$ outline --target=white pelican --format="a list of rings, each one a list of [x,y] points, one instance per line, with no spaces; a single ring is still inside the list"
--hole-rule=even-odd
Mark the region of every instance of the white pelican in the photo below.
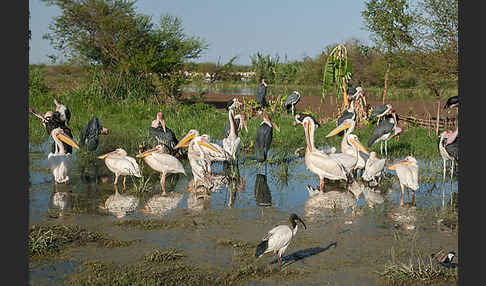
[[[369,156],[368,160],[366,162],[364,173],[363,172],[362,178],[363,180],[368,182],[372,180],[376,183],[380,183],[382,171],[384,170],[386,159],[379,159],[376,152],[372,151]],[[376,178],[378,178],[378,182],[376,182]]]
[[[211,181],[206,177],[211,175],[211,162],[218,161],[227,161],[230,156],[221,146],[209,142],[210,138],[209,135],[204,134],[200,136],[198,130],[193,129],[188,132],[184,138],[182,138],[174,148],[175,149],[183,147],[188,147],[188,152],[187,154],[192,171],[195,185]],[[209,188],[212,186],[205,186]]]
[[[165,181],[167,173],[182,173],[186,175],[183,165],[177,158],[164,152],[164,147],[159,144],[155,146],[156,147],[135,156],[138,158],[143,158],[146,163],[154,170],[161,173],[161,180],[160,178],[161,189],[164,194],[166,194]]]
[[[230,109],[228,113],[229,121],[230,125],[230,129],[229,133],[227,137],[223,139],[222,144],[223,142],[223,148],[227,153],[231,155],[233,162],[237,162],[238,156],[241,150],[241,141],[240,137],[237,136],[235,123],[234,118],[234,110]]]
[[[399,179],[401,190],[401,200],[400,205],[403,206],[404,204],[404,188],[407,187],[412,189],[412,201],[414,201],[415,196],[415,192],[419,187],[418,179],[419,177],[419,168],[417,162],[415,158],[411,156],[404,157],[406,158],[395,163],[387,168],[391,170],[395,170]]]
[[[294,213],[292,213],[289,218],[289,225],[279,225],[271,229],[263,238],[261,243],[259,243],[256,249],[255,257],[258,258],[262,256],[266,253],[273,252],[277,257],[279,264],[280,269],[282,265],[282,258],[283,254],[289,245],[292,238],[296,235],[298,227],[296,223],[296,220],[300,221],[306,230],[306,226],[303,220]]]
[[[347,181],[346,172],[344,168],[336,159],[331,157],[327,154],[315,148],[314,143],[314,137],[315,125],[314,120],[310,117],[304,117],[302,124],[303,125],[306,138],[306,144],[307,144],[305,156],[305,162],[308,169],[312,172],[318,175],[320,179],[320,191],[324,191],[324,178],[332,180],[343,180]]]
[[[363,152],[364,154],[368,155],[369,153],[356,136],[356,135],[351,136],[356,144],[350,143],[349,137],[354,130],[355,126],[355,120],[351,119],[344,119],[342,123],[330,132],[326,137],[330,137],[340,133],[345,130],[346,130],[344,135],[341,141],[341,152],[352,156],[352,159],[349,159],[351,164],[353,162],[357,151],[357,161],[353,168],[356,171],[361,170],[365,168],[366,160],[363,156],[359,151]],[[356,151],[356,149],[357,148],[360,150]]]
[[[113,151],[97,157],[97,158],[105,160],[105,164],[109,170],[115,174],[114,184],[116,187],[118,180],[118,176],[124,176],[123,185],[124,189],[126,186],[126,176],[132,175],[130,176],[142,177],[142,175],[138,164],[134,158],[127,156],[127,152],[122,148],[118,148]]]
[[[71,137],[66,134],[62,129],[58,127],[51,131],[51,135],[54,140],[55,144],[55,151],[53,154],[52,152],[48,154],[48,163],[53,175],[55,183],[69,183],[69,178],[68,173],[71,166],[72,162],[71,154],[66,152],[63,142],[75,148],[79,149],[79,146],[73,141]]]

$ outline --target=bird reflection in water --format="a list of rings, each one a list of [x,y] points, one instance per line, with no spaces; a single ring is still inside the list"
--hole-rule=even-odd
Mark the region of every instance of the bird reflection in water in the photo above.
[[[257,206],[261,206],[265,207],[273,205],[272,204],[272,199],[271,192],[267,183],[267,179],[266,175],[262,174],[256,174],[255,181],[254,193]]]
[[[315,189],[308,185],[307,189],[309,192],[309,198],[305,204],[304,208],[306,217],[316,217],[327,214],[331,215],[330,211],[334,212],[337,210],[342,210],[345,215],[351,207],[353,215],[357,206],[357,199],[353,193],[349,190],[336,187],[334,188],[330,184],[327,191],[322,193],[319,189]]]
[[[116,185],[115,184],[114,189],[115,193],[107,198],[104,205],[98,207],[101,210],[106,211],[113,214],[118,218],[122,218],[129,214],[133,213],[137,208],[139,204],[140,199],[132,195],[120,194]]]
[[[205,210],[210,208],[211,198],[210,200],[211,189],[205,184],[196,184],[193,179],[188,183],[187,191],[189,192],[189,196],[187,200],[187,206],[189,210],[194,211],[200,211]]]
[[[183,198],[183,194],[176,192],[171,192],[169,193],[161,193],[154,195],[145,203],[144,208],[137,211],[147,214],[160,215],[164,215],[177,207]]]
[[[71,190],[67,191],[58,191],[55,183],[54,188],[51,194],[48,206],[48,216],[52,218],[63,217],[67,213],[72,210],[73,206],[73,196]]]

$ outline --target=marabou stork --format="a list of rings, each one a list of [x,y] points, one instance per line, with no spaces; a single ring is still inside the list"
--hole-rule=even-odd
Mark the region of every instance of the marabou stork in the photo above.
[[[266,84],[264,79],[262,79],[261,83],[257,90],[256,98],[256,102],[263,108],[265,108],[267,105],[266,99],[267,89],[267,84]]]
[[[127,152],[122,148],[118,148],[113,151],[97,157],[99,159],[104,159],[106,165],[109,170],[115,174],[114,186],[116,186],[118,181],[119,175],[124,177],[123,183],[123,187],[126,188],[126,176],[130,175],[138,177],[142,177],[142,175],[138,164],[134,157],[127,156]]]
[[[389,170],[395,170],[399,179],[401,190],[401,200],[400,205],[403,206],[404,204],[404,188],[407,187],[412,189],[412,201],[414,201],[415,196],[415,192],[419,187],[418,179],[419,177],[419,168],[417,162],[415,158],[411,156],[404,157],[406,158],[395,163],[388,167]]]
[[[164,194],[166,194],[165,181],[167,173],[182,173],[186,175],[184,168],[181,162],[175,157],[169,154],[165,153],[162,145],[158,144],[153,148],[135,156],[138,158],[143,158],[146,163],[154,170],[161,173],[161,180],[160,178],[161,189]]]
[[[380,184],[382,171],[384,170],[386,159],[379,159],[377,156],[376,152],[372,151],[374,152],[370,152],[368,160],[366,162],[364,172],[362,176],[363,180],[368,182],[372,180],[376,183],[376,181],[377,176],[378,178],[378,184],[379,182]]]
[[[227,153],[231,155],[233,163],[237,163],[239,152],[240,154],[241,146],[241,141],[240,137],[238,137],[236,129],[236,126],[234,116],[234,111],[235,110],[231,109],[228,112],[229,122],[230,126],[230,130],[228,136],[224,138],[222,142],[223,148]]]
[[[45,128],[48,135],[51,136],[52,131],[57,128],[61,128],[65,134],[71,138],[74,138],[70,129],[70,128],[65,125],[65,122],[61,120],[61,114],[57,111],[53,112],[51,111],[47,111],[44,116],[30,107],[28,111],[40,119],[42,123]],[[63,142],[64,149],[67,154],[72,154],[72,146]],[[51,152],[55,152],[55,143],[53,143],[51,147]]]
[[[244,127],[247,133],[248,131],[248,129],[246,121],[246,115],[242,112],[240,113],[235,115],[234,118],[236,136]],[[225,125],[223,138],[227,138],[230,132],[230,124],[229,122]]]
[[[284,105],[288,112],[290,108],[293,117],[295,114],[295,106],[300,100],[301,96],[299,92],[298,91],[294,91],[289,95],[287,96],[285,100],[282,104]]]
[[[347,137],[354,131],[355,125],[355,121],[351,119],[346,119],[337,127],[330,132],[326,137],[327,138],[333,136],[346,130],[341,143],[341,152],[350,155],[354,158],[355,154],[355,147],[359,148],[358,153],[358,160],[353,168],[356,172],[361,169],[365,168],[365,163],[367,159],[367,156],[369,153],[359,141],[356,136],[356,141],[357,145],[350,144]]]
[[[170,128],[166,127],[163,112],[157,112],[156,119],[152,121],[151,125],[149,128],[149,133],[155,138],[157,142],[165,148],[169,154],[173,155],[176,151],[174,149],[178,141],[174,133]]]
[[[385,144],[385,156],[387,156],[387,142],[392,138],[401,134],[403,130],[397,125],[398,122],[396,114],[394,110],[390,110],[388,115],[382,120],[378,124],[373,130],[368,142],[368,147],[371,147],[375,142],[380,142],[380,154],[383,154],[383,141]]]
[[[320,125],[317,119],[308,114],[302,113],[297,113],[296,115],[295,113],[293,124],[294,127],[300,124],[301,126],[305,117],[311,117],[314,122],[316,128],[318,128]]]
[[[444,109],[450,109],[455,107],[459,107],[459,96],[453,96],[449,98],[448,99],[444,106]]]
[[[71,116],[70,110],[64,105],[59,103],[58,102],[55,98],[54,101],[54,102],[56,106],[56,112],[57,110],[60,114],[60,119],[66,124],[64,125],[68,125],[70,120]]]
[[[99,135],[104,134],[108,134],[109,132],[108,128],[103,127],[99,119],[94,115],[80,133],[80,137],[78,145],[81,147],[86,146],[88,151],[93,151],[97,149],[99,142]]]
[[[455,256],[455,252],[451,251],[450,250],[447,254],[443,249],[440,249],[440,250],[432,254],[431,253],[431,258],[432,258],[438,263],[443,266],[447,267],[451,267],[453,265],[452,262]]]
[[[262,112],[263,120],[258,129],[256,134],[255,145],[255,152],[257,161],[261,163],[266,161],[268,152],[272,141],[273,135],[273,128],[280,132],[279,128],[270,118],[265,112]]]
[[[310,117],[305,117],[302,124],[303,125],[306,139],[306,143],[305,162],[308,169],[312,172],[318,175],[320,179],[320,191],[324,191],[324,178],[332,180],[343,180],[347,181],[347,177],[346,172],[343,166],[334,158],[333,158],[328,154],[315,148],[314,143],[314,138],[315,124],[314,120]]]
[[[449,138],[454,136],[452,131],[446,130],[441,133],[438,140],[438,146],[439,152],[443,160],[443,180],[445,180],[446,173],[446,169],[447,161],[451,161],[451,168],[450,172],[451,180],[454,172],[454,166],[458,157],[458,143],[457,137],[451,140],[452,142],[448,145]]]
[[[306,226],[303,220],[294,213],[292,213],[289,218],[289,225],[279,225],[273,228],[263,237],[262,242],[259,243],[256,249],[255,256],[257,258],[262,257],[266,253],[273,252],[277,257],[279,263],[279,267],[281,270],[282,262],[282,258],[283,254],[286,250],[290,243],[293,237],[296,235],[298,227],[296,221],[298,220],[303,226],[306,230]]]
[[[370,120],[377,118],[377,122],[379,122],[385,115],[389,114],[392,109],[393,109],[391,104],[383,104],[374,108],[373,109],[370,115]]]
[[[79,147],[72,139],[69,135],[65,133],[62,129],[58,127],[51,131],[51,135],[55,143],[55,151],[53,154],[52,152],[48,154],[48,163],[53,175],[55,183],[69,183],[69,178],[68,173],[71,166],[71,154],[66,152],[63,142],[64,143],[75,148],[79,149]]]

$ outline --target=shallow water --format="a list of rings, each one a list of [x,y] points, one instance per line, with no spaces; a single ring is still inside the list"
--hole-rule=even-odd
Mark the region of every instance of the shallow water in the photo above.
[[[400,200],[400,189],[396,175],[391,171],[385,171],[386,182],[374,188],[364,187],[362,183],[353,184],[365,190],[355,200],[351,192],[341,198],[343,206],[334,201],[334,209],[326,206],[327,199],[318,194],[314,196],[306,189],[307,184],[318,188],[320,178],[306,169],[303,157],[293,157],[288,164],[269,164],[260,167],[249,159],[253,154],[240,154],[239,181],[232,184],[222,184],[219,189],[204,197],[197,197],[187,190],[192,175],[188,161],[183,161],[187,175],[169,175],[167,179],[168,196],[160,196],[160,182],[152,180],[148,192],[138,194],[133,191],[133,179],[127,178],[127,190],[123,190],[120,181],[117,195],[114,190],[112,176],[101,159],[93,166],[88,166],[82,176],[79,164],[75,164],[70,174],[71,182],[66,185],[54,185],[47,165],[48,143],[30,147],[30,159],[29,216],[30,224],[41,224],[47,222],[78,224],[103,232],[122,240],[141,239],[142,243],[129,248],[111,249],[88,248],[68,251],[73,261],[61,261],[53,266],[40,263],[30,266],[30,281],[60,283],[62,275],[73,273],[80,260],[95,259],[131,263],[145,252],[153,248],[179,248],[189,253],[187,262],[196,264],[203,263],[226,269],[235,262],[231,250],[219,248],[215,251],[214,242],[220,238],[233,238],[237,235],[238,239],[256,243],[272,225],[284,222],[289,213],[293,212],[303,217],[315,234],[306,231],[299,235],[308,244],[296,243],[286,254],[304,249],[313,243],[324,249],[329,243],[340,240],[341,245],[366,237],[387,237],[392,241],[393,225],[401,223],[390,221],[388,214],[396,210]],[[435,209],[448,202],[452,193],[458,191],[457,178],[442,180],[442,160],[430,161],[419,159],[420,177],[420,188],[416,191],[415,200],[417,212],[411,222],[403,223],[424,231],[422,247],[433,245],[440,233],[435,227],[436,222],[431,219]],[[147,231],[134,229],[121,229],[112,225],[116,221],[146,218],[178,218],[187,216],[197,221],[211,221],[217,216],[218,225],[201,229],[196,232],[184,229]],[[335,272],[330,280],[340,284],[352,284],[357,281],[373,281],[373,274],[363,274],[369,266],[353,267],[356,276],[351,277]],[[346,192],[346,186],[342,184],[326,183],[326,189],[340,196]],[[321,266],[327,262],[311,257],[298,262],[299,267],[312,269],[312,261]],[[332,235],[323,242],[319,238],[319,228],[329,228],[334,230]],[[445,244],[457,247],[457,234],[443,238]],[[223,163],[213,163],[213,172],[222,174],[224,169]],[[370,243],[370,247],[388,247],[393,244]],[[140,212],[146,205],[150,205],[150,213]],[[329,255],[341,255],[335,250],[328,250]],[[353,249],[347,249],[340,257],[344,257]],[[271,152],[269,158],[277,155]],[[78,159],[75,151],[74,160]],[[410,200],[406,195],[405,202]]]

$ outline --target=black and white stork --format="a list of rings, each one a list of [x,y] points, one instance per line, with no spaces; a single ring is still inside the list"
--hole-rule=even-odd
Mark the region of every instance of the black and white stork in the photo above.
[[[72,132],[71,132],[70,128],[65,125],[65,121],[62,120],[60,112],[56,111],[54,112],[48,111],[43,115],[31,108],[30,107],[28,111],[40,119],[48,135],[51,136],[53,130],[57,128],[61,128],[64,134],[71,138],[73,138]],[[64,150],[66,154],[72,154],[72,146],[64,142],[62,142]],[[56,144],[57,143],[53,142],[51,148],[51,152],[53,153],[55,152]]]
[[[280,131],[279,127],[275,124],[265,112],[261,112],[262,116],[263,116],[263,120],[258,129],[256,135],[255,146],[256,158],[258,162],[265,162],[267,158],[268,151],[270,147],[272,141],[273,135],[273,127],[279,132]]]
[[[266,84],[264,79],[262,79],[261,83],[257,90],[256,98],[256,102],[263,108],[265,108],[267,105],[266,99],[267,89],[267,84]]]
[[[281,104],[287,109],[287,113],[290,109],[293,117],[295,114],[295,106],[300,100],[301,96],[299,92],[297,91],[293,91],[291,94],[286,97],[284,102]]]
[[[262,257],[265,253],[274,252],[277,258],[280,270],[282,265],[282,257],[284,253],[288,247],[293,237],[296,235],[298,227],[296,221],[299,221],[303,226],[306,230],[306,226],[303,220],[294,213],[292,213],[289,218],[289,222],[288,225],[279,225],[273,228],[264,236],[262,240],[258,245],[256,249],[255,256],[257,258]]]
[[[450,109],[455,107],[459,107],[459,96],[453,96],[449,98],[448,99],[444,106],[444,109]]]
[[[101,121],[97,117],[93,115],[91,119],[89,120],[87,124],[82,130],[80,134],[80,137],[78,145],[82,147],[86,146],[87,150],[92,151],[96,150],[98,146],[99,142],[99,135],[105,135],[109,133],[108,129],[102,126]]]
[[[391,104],[382,104],[382,105],[375,107],[372,111],[369,118],[372,120],[376,118],[378,121],[379,122],[385,115],[389,114],[390,110],[394,109],[393,108]]]
[[[176,137],[174,132],[170,128],[166,127],[163,112],[158,112],[155,120],[153,120],[149,129],[150,134],[156,139],[157,143],[163,146],[166,150],[166,152],[172,155],[176,152],[174,148],[177,144],[179,142]]]
[[[403,130],[398,126],[398,117],[393,109],[390,110],[388,115],[386,115],[384,119],[379,122],[377,126],[373,130],[368,142],[368,147],[371,147],[375,142],[380,142],[380,154],[383,154],[383,141],[385,146],[385,156],[387,156],[387,142],[392,138],[401,134]]]

